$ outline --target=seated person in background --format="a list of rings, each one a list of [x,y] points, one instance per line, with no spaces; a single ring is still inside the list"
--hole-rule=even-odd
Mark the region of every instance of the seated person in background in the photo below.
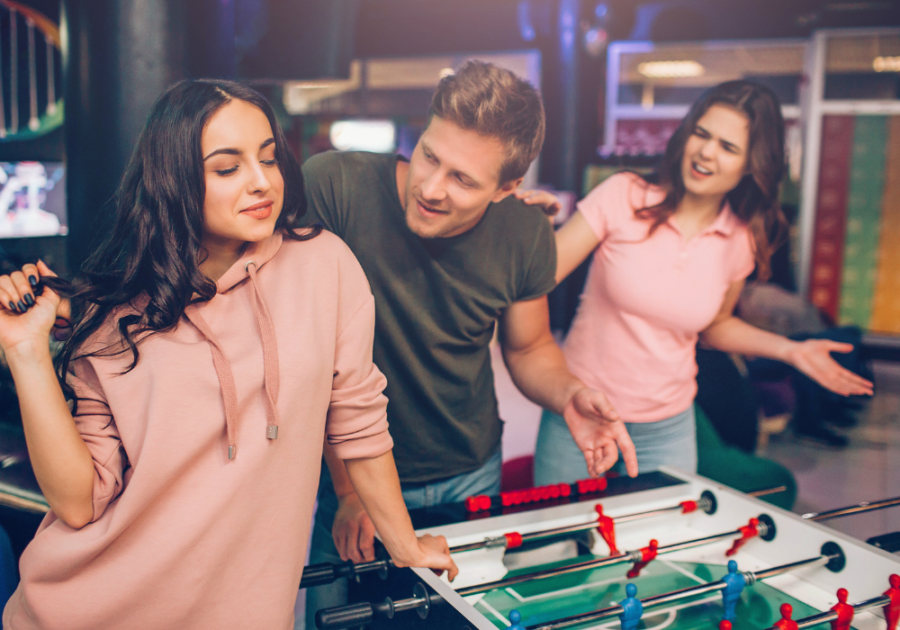
[[[410,508],[457,502],[476,494],[496,495],[500,492],[502,424],[498,415],[489,345],[497,325],[505,362],[516,385],[532,401],[565,416],[585,476],[601,474],[615,463],[620,447],[629,473],[636,474],[633,447],[623,426],[602,394],[591,390],[571,374],[551,333],[546,295],[555,287],[556,256],[552,227],[540,209],[528,206],[511,196],[542,147],[545,123],[541,99],[533,87],[510,72],[488,64],[471,62],[441,81],[434,96],[427,126],[408,162],[398,156],[367,153],[324,153],[303,164],[311,219],[342,238],[358,258],[370,282],[376,305],[375,362],[387,377],[388,414],[404,499]],[[373,556],[373,527],[365,509],[347,481],[344,466],[326,449],[327,470],[323,470],[310,556],[311,563],[370,560]],[[307,628],[312,630],[316,610],[341,604],[346,598],[346,583],[308,589]]]
[[[791,261],[791,239],[785,239],[781,246],[772,253],[772,274],[768,281],[762,281],[754,271],[741,293],[737,308],[743,319],[762,329],[797,340],[812,339],[827,339],[852,345],[853,351],[832,356],[846,368],[872,378],[861,354],[861,331],[855,326],[836,327],[833,322],[829,322],[820,310],[798,294]],[[829,446],[840,447],[847,445],[847,438],[831,429],[829,425],[845,427],[856,423],[853,413],[861,404],[857,397],[846,398],[836,395],[790,366],[763,358],[747,357],[746,364],[751,379],[758,384],[789,379],[794,391],[796,401],[793,408],[793,429],[798,436]],[[784,209],[788,221],[793,224],[797,213],[797,207],[786,203]]]
[[[833,355],[836,361],[848,369],[860,373],[867,373],[868,369],[861,357],[861,330],[855,326],[829,327],[818,309],[797,294],[789,292],[778,285],[757,280],[748,283],[742,292],[737,308],[743,318],[762,329],[784,335],[793,340],[824,339],[842,343],[853,349],[848,352]],[[793,430],[797,436],[828,446],[843,447],[849,442],[846,437],[834,431],[831,426],[846,427],[856,423],[853,414],[859,399],[840,396],[822,386],[800,371],[788,365],[762,357],[749,356],[745,362],[752,381],[767,382],[790,378],[796,397],[792,420]]]

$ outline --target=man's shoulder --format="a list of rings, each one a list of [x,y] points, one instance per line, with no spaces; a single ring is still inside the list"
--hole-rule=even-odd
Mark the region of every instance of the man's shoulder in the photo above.
[[[552,235],[552,226],[549,219],[540,206],[529,205],[518,199],[514,195],[510,195],[499,202],[492,205],[489,215],[495,229],[501,229],[509,237],[520,238],[529,243],[533,243],[534,239],[542,235]]]
[[[311,156],[303,165],[304,174],[351,173],[355,175],[368,171],[376,172],[389,167],[391,159],[395,159],[393,155],[354,151],[343,152],[339,151],[328,151]]]

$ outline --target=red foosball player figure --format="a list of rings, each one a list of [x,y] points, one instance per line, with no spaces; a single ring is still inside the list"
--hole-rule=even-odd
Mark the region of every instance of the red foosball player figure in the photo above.
[[[838,603],[830,609],[837,613],[837,618],[831,622],[832,630],[849,630],[854,616],[854,609],[852,605],[847,604],[848,592],[846,588],[840,588],[837,592]]]
[[[610,556],[617,555],[619,552],[616,546],[614,520],[603,514],[603,508],[601,504],[596,504],[595,509],[598,515],[597,522],[598,531],[609,547]]]
[[[722,619],[719,623],[718,628],[720,630],[732,630],[732,625],[731,621]]]
[[[890,603],[883,608],[887,622],[887,630],[896,630],[898,622],[900,618],[900,575],[892,574],[889,578],[890,588],[883,594],[890,599]]]
[[[783,603],[780,607],[780,611],[782,618],[773,625],[780,630],[798,630],[798,623],[792,619],[792,606],[788,603]]]

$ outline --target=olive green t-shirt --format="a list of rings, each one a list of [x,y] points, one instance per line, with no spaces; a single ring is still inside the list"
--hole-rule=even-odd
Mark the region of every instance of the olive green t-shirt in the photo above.
[[[543,296],[555,287],[556,248],[551,225],[540,209],[525,205],[511,196],[489,208],[476,226],[464,234],[447,238],[421,239],[408,228],[396,185],[397,156],[358,152],[328,152],[309,159],[303,166],[310,223],[319,222],[343,239],[357,257],[368,278],[376,305],[374,361],[387,378],[388,416],[398,471],[402,482],[426,482],[465,473],[481,467],[499,447],[502,429],[497,407],[489,346],[497,319],[511,303]]]

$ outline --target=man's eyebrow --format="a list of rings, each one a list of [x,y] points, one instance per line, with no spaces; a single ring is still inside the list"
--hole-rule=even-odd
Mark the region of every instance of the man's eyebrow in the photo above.
[[[222,154],[231,155],[242,155],[243,152],[241,150],[234,148],[221,148],[223,149],[218,149],[212,152],[204,158],[204,161],[216,155]],[[273,137],[271,137],[266,140],[260,145],[260,149],[263,149],[276,142]]]

